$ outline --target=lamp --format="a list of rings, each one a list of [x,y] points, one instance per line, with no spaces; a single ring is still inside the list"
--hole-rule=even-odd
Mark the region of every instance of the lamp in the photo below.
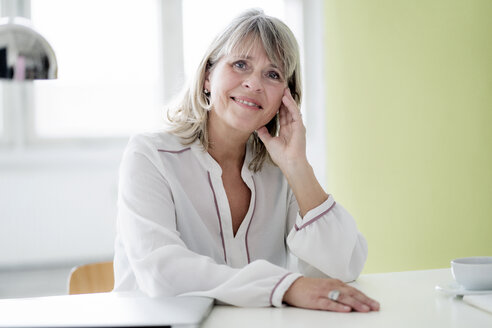
[[[55,54],[52,48],[45,38],[38,33],[33,27],[29,19],[19,17],[8,17],[0,19],[0,79],[16,80],[57,79],[57,62]]]

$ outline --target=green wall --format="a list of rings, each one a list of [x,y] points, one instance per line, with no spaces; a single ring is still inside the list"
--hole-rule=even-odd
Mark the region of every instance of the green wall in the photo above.
[[[449,267],[449,260],[458,257],[492,254],[492,0],[329,0],[325,2],[326,90],[327,114],[326,122],[328,181],[329,190],[355,217],[369,244],[369,256],[364,273]]]

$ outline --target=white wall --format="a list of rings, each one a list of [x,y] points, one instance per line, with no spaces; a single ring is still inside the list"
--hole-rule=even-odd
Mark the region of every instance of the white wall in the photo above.
[[[28,267],[65,266],[112,258],[115,229],[118,167],[124,146],[123,142],[119,147],[112,146],[110,151],[102,149],[98,151],[82,149],[25,152],[21,154],[0,154],[0,270],[5,269]]]

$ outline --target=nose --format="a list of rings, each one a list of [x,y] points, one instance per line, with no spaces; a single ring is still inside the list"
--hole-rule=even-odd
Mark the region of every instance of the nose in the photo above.
[[[248,75],[246,79],[242,82],[243,87],[255,92],[260,92],[263,90],[262,79],[261,81],[261,76],[258,74],[253,73],[253,74]]]

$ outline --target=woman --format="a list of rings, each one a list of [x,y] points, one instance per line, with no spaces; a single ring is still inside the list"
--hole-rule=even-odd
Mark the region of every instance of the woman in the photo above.
[[[117,234],[115,254],[115,291],[138,290],[151,296],[166,295],[194,295],[212,297],[221,302],[241,306],[280,306],[284,303],[300,307],[346,312],[379,310],[379,304],[341,281],[352,281],[360,274],[367,255],[367,245],[349,213],[329,195],[324,192],[306,158],[304,129],[299,108],[301,97],[300,70],[298,46],[292,33],[284,23],[257,10],[249,10],[235,19],[212,43],[199,66],[195,79],[176,108],[168,114],[171,128],[164,132],[143,134],[132,137],[126,149],[120,170]]]

